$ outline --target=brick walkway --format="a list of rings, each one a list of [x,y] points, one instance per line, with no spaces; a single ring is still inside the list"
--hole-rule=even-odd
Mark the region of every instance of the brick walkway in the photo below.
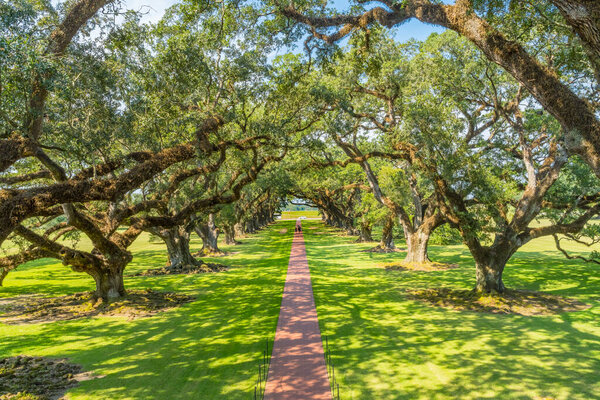
[[[294,236],[273,350],[265,393],[265,400],[331,400],[329,382],[311,282],[302,232],[295,232]],[[302,223],[298,219],[297,226]]]

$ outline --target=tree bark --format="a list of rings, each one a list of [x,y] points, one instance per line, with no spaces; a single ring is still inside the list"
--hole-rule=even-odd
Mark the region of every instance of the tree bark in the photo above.
[[[446,222],[445,218],[432,206],[428,206],[421,216],[415,215],[412,222],[405,217],[399,217],[399,221],[403,228],[407,246],[407,253],[404,262],[413,263],[431,263],[428,254],[428,244],[431,235],[435,229]]]
[[[3,269],[1,270],[0,271],[0,287],[3,286],[3,281],[7,275],[8,275],[9,271],[8,269]]]
[[[189,245],[190,239],[190,234],[182,225],[174,228],[168,229],[153,230],[153,233],[160,237],[164,241],[167,248],[168,256],[168,261],[167,268],[173,270],[180,270],[187,266],[192,266],[202,264],[191,254]]]
[[[101,299],[105,302],[109,302],[126,295],[123,278],[124,266],[112,266],[114,267],[101,268],[103,269],[96,268],[87,272],[94,278],[96,285],[96,290],[93,297],[97,300]]]
[[[404,228],[405,239],[406,237],[407,251],[404,262],[417,264],[430,263],[431,261],[428,256],[428,244],[432,231],[421,226],[415,232],[411,232]]]
[[[254,233],[256,230],[254,219],[250,219],[246,221],[245,226],[245,233],[250,234]]]
[[[237,245],[241,243],[239,242],[235,239],[236,231],[235,227],[232,225],[227,224],[223,226],[223,228],[225,235],[225,244],[230,245]]]
[[[198,224],[195,229],[196,232],[203,242],[203,246],[201,250],[202,254],[220,254],[224,253],[218,248],[218,238],[219,230],[216,226],[214,220],[214,213],[209,213],[207,224]]]
[[[394,219],[392,215],[386,218],[384,223],[382,233],[382,237],[379,245],[379,249],[383,251],[390,251],[395,250],[396,247],[394,243],[393,235]]]
[[[367,242],[371,242],[373,241],[372,234],[372,229],[370,225],[366,224],[361,224],[359,231],[358,229],[359,238],[355,241],[358,243]]]
[[[476,285],[475,289],[478,291],[487,293],[494,292],[502,293],[506,289],[502,280],[502,276],[506,263],[496,259],[494,259],[487,262],[476,262]]]
[[[245,232],[244,224],[240,222],[239,222],[235,224],[234,225],[234,235],[240,237],[238,236],[243,236]]]
[[[501,234],[497,234],[492,245],[488,247],[470,248],[476,263],[476,290],[484,292],[494,292],[502,293],[505,289],[502,279],[502,275],[506,265],[516,251],[531,239],[530,235],[522,236],[518,235],[510,226],[506,226]]]
[[[559,10],[567,22],[573,29],[573,30],[580,38],[588,55],[598,83],[600,83],[600,3],[596,0],[550,0]]]

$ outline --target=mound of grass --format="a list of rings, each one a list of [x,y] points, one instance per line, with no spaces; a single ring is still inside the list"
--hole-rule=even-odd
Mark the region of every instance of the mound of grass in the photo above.
[[[525,316],[542,315],[551,315],[569,312],[585,310],[591,306],[577,300],[541,292],[521,290],[507,290],[502,293],[484,293],[473,290],[458,290],[447,288],[433,288],[418,290],[407,290],[407,298],[422,301],[432,305],[456,310],[506,314],[516,314]]]
[[[124,298],[103,304],[102,300],[96,301],[91,291],[56,297],[22,296],[11,298],[0,299],[0,321],[6,324],[26,324],[75,319],[100,315],[124,317],[131,319],[150,316],[162,311],[177,307],[194,300],[193,296],[171,292],[160,292],[148,289],[144,290],[130,290]]]

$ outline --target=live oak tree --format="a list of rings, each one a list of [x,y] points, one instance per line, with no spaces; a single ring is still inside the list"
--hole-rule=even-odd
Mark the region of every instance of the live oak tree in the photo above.
[[[139,39],[149,32],[137,25],[134,16],[121,30],[100,24],[100,29],[112,30],[105,41],[76,42],[66,54],[67,46],[77,31],[104,3],[81,1],[67,11],[64,19],[48,38],[47,49],[29,49],[42,59],[51,61],[52,70],[43,64],[10,76],[10,87],[32,80],[29,103],[23,101],[24,117],[20,125],[5,111],[3,121],[10,126],[0,146],[10,150],[2,153],[2,167],[7,173],[3,183],[9,187],[0,194],[3,221],[2,240],[9,236],[29,243],[17,258],[11,255],[2,259],[3,275],[20,264],[35,258],[55,257],[76,271],[88,273],[96,282],[96,296],[105,300],[125,295],[122,273],[133,256],[127,249],[142,231],[156,227],[169,228],[183,225],[196,211],[236,200],[243,186],[254,180],[267,163],[281,158],[280,151],[273,155],[260,155],[255,148],[245,169],[234,176],[233,182],[217,193],[196,199],[169,216],[158,213],[179,185],[204,169],[196,163],[248,143],[242,139],[228,140],[219,133],[231,117],[212,99],[225,97],[215,82],[207,87],[217,93],[201,98],[209,103],[193,103],[199,92],[192,93],[158,116],[164,120],[153,124],[147,113],[171,92],[181,74],[170,80],[159,68],[166,66],[159,43],[154,52],[144,47],[152,44]],[[66,245],[60,238],[74,229],[92,240],[93,251],[84,251]],[[171,176],[170,188],[139,198],[137,190],[149,185],[163,173]],[[241,74],[235,75],[236,84],[255,79],[256,67],[245,59],[246,64],[234,66]],[[166,79],[162,86],[145,85],[144,73]],[[123,49],[136,47],[137,58],[125,56]],[[26,15],[24,24],[35,22],[37,15]],[[50,86],[53,81],[65,82],[63,86]],[[211,77],[210,71],[200,78]]]
[[[390,26],[409,18],[413,13],[423,20],[431,21],[433,11],[444,14],[449,27],[455,29],[479,46],[491,60],[505,67],[521,84],[520,89],[496,90],[494,78],[490,78],[486,72],[494,70],[488,65],[479,81],[459,80],[455,87],[477,87],[489,79],[494,93],[491,101],[480,102],[478,107],[464,108],[466,103],[477,104],[478,98],[465,98],[445,109],[444,93],[432,89],[445,85],[438,79],[434,85],[419,72],[428,71],[430,66],[422,66],[411,71],[414,79],[424,83],[423,97],[414,97],[411,113],[404,109],[403,121],[398,127],[405,134],[392,145],[404,155],[407,162],[422,171],[434,185],[441,215],[459,229],[476,262],[477,289],[503,291],[502,272],[506,263],[520,246],[533,238],[553,233],[578,232],[598,210],[588,202],[570,221],[567,217],[562,222],[542,229],[528,227],[538,213],[544,197],[568,159],[568,155],[581,155],[598,175],[596,150],[593,150],[593,138],[597,136],[589,123],[573,127],[589,117],[594,106],[589,103],[586,110],[578,110],[575,105],[583,103],[565,84],[567,77],[578,77],[571,80],[579,96],[595,86],[579,63],[570,59],[553,60],[560,73],[546,76],[549,69],[540,66],[539,60],[532,59],[517,42],[509,43],[502,34],[478,16],[467,1],[460,1],[451,7],[426,1],[407,1],[387,4],[393,10],[373,9],[364,13],[362,17],[332,16],[323,18],[307,17],[296,11],[293,5],[283,9],[283,14],[313,27],[311,32],[315,36],[333,43],[356,29],[365,30],[365,46],[368,52],[372,32],[366,27],[376,20]],[[494,175],[517,177],[520,173],[526,176],[525,182],[517,178],[514,185],[524,190],[520,198],[503,197]],[[516,167],[513,160],[489,159],[491,170],[476,162],[498,154],[490,149],[498,147],[524,163]],[[536,126],[530,121],[540,112],[539,103],[555,117],[561,128],[554,126],[548,120]],[[542,54],[548,40],[537,41],[539,38],[532,38],[526,44],[529,50]],[[444,64],[431,69],[440,77],[452,83],[457,82],[454,76],[448,77]],[[476,149],[468,143],[481,134],[489,135],[486,145]],[[344,24],[340,31],[327,36],[319,28]],[[496,230],[491,246],[485,245],[485,229]],[[502,128],[504,135],[497,135],[496,128],[499,118],[507,125]],[[567,116],[565,112],[565,98],[571,99],[573,107]],[[477,217],[487,210],[491,226]],[[514,99],[498,99],[498,93],[513,93]],[[532,69],[539,68],[545,72],[532,77]],[[470,191],[479,186],[479,199]],[[556,32],[556,37],[564,38],[568,33]],[[462,130],[463,143],[455,143]],[[468,35],[481,28],[479,36]],[[354,154],[356,161],[362,162],[360,154]],[[507,203],[515,210],[498,206]],[[536,39],[538,49],[533,49],[533,39]],[[495,162],[501,165],[495,172],[493,168]],[[398,156],[390,153],[383,155],[390,158]],[[452,161],[451,153],[460,156]],[[464,167],[473,165],[467,174]],[[547,102],[551,95],[554,104]],[[349,113],[360,114],[351,108]],[[523,114],[529,117],[525,124]],[[562,56],[566,51],[555,52]]]
[[[234,205],[227,207],[222,207],[219,212],[219,216],[224,233],[224,244],[240,244],[235,238],[255,231],[274,221],[275,215],[279,210],[291,186],[289,178],[282,167],[287,163],[287,158],[285,162],[275,166],[267,167],[264,172],[256,181],[244,188],[241,197]]]
[[[441,213],[461,234],[474,259],[476,267],[476,289],[484,291],[505,291],[502,276],[506,264],[520,247],[538,237],[579,232],[591,218],[598,214],[600,206],[591,193],[596,188],[595,183],[570,188],[567,192],[571,198],[581,199],[568,206],[558,200],[552,190],[563,169],[578,162],[577,156],[569,156],[561,135],[561,126],[539,106],[521,85],[477,55],[477,50],[469,50],[453,32],[429,39],[414,58],[415,70],[426,71],[413,82],[412,91],[406,93],[412,97],[411,106],[405,109],[403,126],[395,138],[395,147],[433,182],[437,194],[442,200],[439,204]],[[562,218],[535,227],[535,219],[557,208],[562,209]],[[589,181],[593,175],[590,170],[579,170],[580,178]]]
[[[428,23],[448,28],[465,37],[481,50],[489,60],[499,65],[515,78],[558,122],[562,129],[561,133],[567,152],[581,156],[596,175],[600,177],[600,120],[597,116],[598,78],[600,51],[599,43],[600,19],[600,3],[592,0],[550,0],[542,2],[518,2],[498,0],[458,0],[452,5],[429,0],[377,1],[379,5],[366,10],[360,1],[350,14],[333,13],[319,2],[299,1],[288,2],[275,0],[274,4],[281,14],[308,27],[311,35],[328,43],[334,43],[354,32],[359,30],[368,32],[369,28],[376,24],[389,28],[395,27],[412,18]],[[541,41],[548,44],[546,51],[538,52],[530,44]]]
[[[296,197],[308,201],[318,208],[326,224],[343,230],[350,235],[359,235],[359,230],[356,225],[357,219],[357,206],[361,201],[363,190],[368,188],[360,170],[357,166],[341,169],[325,169],[309,160],[303,160],[304,167],[296,168],[292,175],[292,179],[295,185],[290,192]],[[312,161],[316,161],[315,155],[311,153]],[[320,149],[329,154],[327,147]],[[334,152],[338,149],[332,148],[330,152]]]
[[[143,38],[155,49],[156,57],[137,56],[144,63],[135,69],[140,72],[138,80],[143,87],[144,99],[140,112],[144,117],[142,123],[154,135],[157,142],[162,143],[172,140],[173,128],[192,118],[212,113],[227,118],[218,135],[223,139],[246,139],[226,153],[225,148],[216,156],[213,164],[190,166],[180,172],[169,171],[168,178],[174,188],[169,194],[171,199],[160,212],[166,218],[189,206],[207,193],[220,193],[235,185],[241,171],[247,170],[252,164],[251,159],[244,160],[243,151],[256,151],[269,138],[265,132],[257,132],[258,118],[264,117],[270,91],[267,80],[269,69],[264,60],[264,54],[270,47],[252,43],[253,30],[245,28],[253,23],[253,15],[244,13],[250,9],[237,9],[234,4],[221,3],[218,7],[204,7],[200,4],[185,3],[176,6],[167,12],[167,16],[154,29],[151,36]],[[178,269],[185,265],[201,264],[189,253],[189,236],[194,229],[202,236],[207,252],[218,252],[217,243],[218,230],[214,223],[215,210],[209,209],[198,210],[176,226],[154,226],[149,229],[166,242],[169,252],[169,268]],[[140,37],[123,29],[124,45],[120,48],[125,56],[146,51],[132,47],[133,39]],[[235,43],[244,37],[249,39],[242,47]],[[229,196],[220,206],[237,199]],[[178,186],[185,179],[192,183]],[[155,187],[153,191],[161,191],[161,187]]]
[[[418,172],[405,160],[401,160],[389,152],[390,148],[382,138],[391,135],[402,123],[406,85],[410,74],[408,60],[415,48],[414,44],[398,45],[382,34],[372,34],[370,38],[369,49],[365,50],[362,40],[354,40],[342,55],[333,58],[333,62],[326,64],[317,95],[327,102],[331,116],[326,119],[330,123],[324,129],[345,155],[347,159],[323,164],[344,166],[353,162],[361,167],[374,198],[394,216],[403,230],[407,245],[405,262],[416,263],[430,263],[427,249],[429,238],[435,229],[446,222],[437,207],[438,197],[433,191],[431,183],[419,177]],[[396,167],[396,181],[386,188],[381,186],[377,171],[373,168],[371,159],[375,157],[388,157],[392,169]],[[381,139],[375,140],[368,139],[374,136]],[[389,222],[386,231],[390,232]]]

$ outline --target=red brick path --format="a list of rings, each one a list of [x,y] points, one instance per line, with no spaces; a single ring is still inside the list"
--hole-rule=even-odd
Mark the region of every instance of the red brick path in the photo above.
[[[329,382],[316,310],[314,301],[303,236],[302,232],[295,232],[294,236],[283,296],[265,393],[265,400],[331,400]]]

